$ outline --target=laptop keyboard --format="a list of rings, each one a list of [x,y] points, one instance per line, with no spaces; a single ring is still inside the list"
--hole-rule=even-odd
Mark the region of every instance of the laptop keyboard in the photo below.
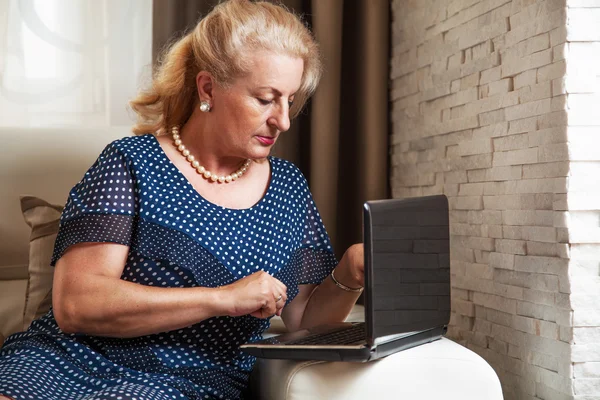
[[[359,342],[366,339],[366,331],[364,323],[360,323],[350,327],[335,331],[321,334],[316,334],[307,336],[301,339],[285,342],[286,345],[347,345]]]

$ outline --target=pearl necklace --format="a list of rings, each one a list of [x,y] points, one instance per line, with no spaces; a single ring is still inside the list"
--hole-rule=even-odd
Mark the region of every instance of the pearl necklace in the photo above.
[[[186,147],[183,144],[179,134],[179,129],[177,126],[173,126],[171,130],[175,146],[187,160],[197,172],[199,174],[209,181],[223,183],[229,183],[238,179],[246,172],[250,164],[250,159],[247,159],[239,169],[230,175],[224,176],[219,176],[209,171],[199,163]]]

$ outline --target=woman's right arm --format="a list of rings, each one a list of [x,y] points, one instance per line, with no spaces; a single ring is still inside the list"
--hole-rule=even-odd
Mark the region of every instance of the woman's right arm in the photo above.
[[[201,287],[189,288],[159,288],[126,281],[120,279],[126,262],[129,248],[123,245],[110,243],[80,243],[70,247],[56,263],[53,286],[53,305],[54,315],[59,326],[65,333],[82,333],[100,336],[125,337],[133,337],[183,328],[199,321],[215,316],[228,314],[228,306],[221,290]]]
[[[53,286],[53,304],[54,316],[61,330],[67,333],[82,333],[98,336],[121,337],[135,337],[183,328],[215,316],[230,315],[235,316],[249,314],[263,318],[281,312],[280,308],[286,301],[274,302],[274,294],[281,293],[285,296],[285,285],[266,273],[257,273],[220,288],[195,287],[189,288],[159,288],[126,281],[120,278],[127,260],[129,247],[112,243],[80,243],[71,246],[56,263]]]

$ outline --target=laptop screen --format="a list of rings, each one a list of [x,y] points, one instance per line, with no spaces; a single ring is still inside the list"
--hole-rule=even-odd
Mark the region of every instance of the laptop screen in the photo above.
[[[373,339],[384,336],[401,333],[426,330],[448,324],[450,317],[450,275],[448,202],[446,196],[439,195],[415,198],[371,201],[365,203],[364,215],[365,267],[365,314],[367,329],[367,337]]]

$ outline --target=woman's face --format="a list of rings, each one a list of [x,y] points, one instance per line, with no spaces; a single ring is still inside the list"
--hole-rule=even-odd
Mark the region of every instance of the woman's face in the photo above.
[[[288,130],[290,125],[289,111],[295,95],[300,86],[304,67],[302,59],[263,51],[252,55],[250,73],[235,80],[231,86],[224,88],[219,86],[213,87],[213,93],[210,130],[219,144],[219,148],[228,156],[257,159],[267,157],[280,134]]]

